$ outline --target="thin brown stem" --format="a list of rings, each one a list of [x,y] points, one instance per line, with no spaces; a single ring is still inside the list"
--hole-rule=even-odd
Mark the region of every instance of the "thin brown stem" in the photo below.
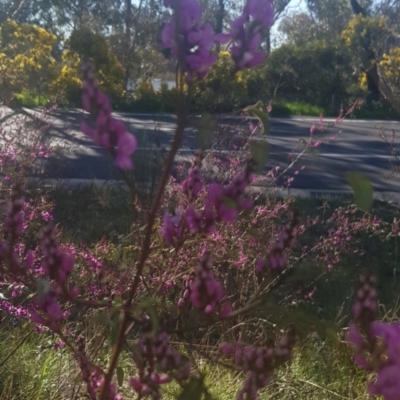
[[[181,92],[178,100],[180,104],[178,116],[177,126],[171,149],[164,165],[163,171],[153,203],[149,214],[141,250],[141,255],[136,268],[136,272],[131,286],[129,290],[128,299],[126,303],[127,308],[131,307],[135,295],[140,282],[145,263],[150,253],[151,241],[154,223],[164,194],[165,189],[169,180],[175,157],[182,143],[184,131],[187,121],[187,111],[184,105],[183,82],[181,82],[180,88]],[[119,328],[118,338],[114,348],[105,378],[103,389],[100,399],[107,400],[107,394],[112,377],[125,341],[125,333],[130,322],[127,314],[123,313],[122,321]]]

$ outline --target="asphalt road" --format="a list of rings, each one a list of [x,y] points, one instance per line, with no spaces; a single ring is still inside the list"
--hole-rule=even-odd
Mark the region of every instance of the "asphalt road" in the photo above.
[[[290,188],[321,192],[338,191],[350,191],[344,174],[348,171],[357,171],[366,175],[377,192],[400,192],[400,176],[388,177],[392,164],[396,165],[396,160],[391,154],[391,147],[380,138],[379,133],[382,128],[390,140],[393,133],[396,137],[400,137],[400,121],[373,121],[347,120],[336,126],[327,127],[332,120],[324,120],[324,130],[318,131],[318,118],[272,119],[270,132],[267,139],[270,145],[269,159],[265,172],[276,166],[283,170],[290,164],[292,157],[300,153],[299,140],[309,138],[310,126],[315,123],[317,128],[314,134],[316,140],[330,141],[318,147],[318,155],[304,155],[277,184],[285,185],[287,177],[295,176]],[[53,143],[66,145],[69,149],[63,156],[62,162],[59,168],[47,171],[50,177],[69,179],[119,179],[110,163],[104,150],[95,145],[80,132],[79,126],[82,118],[87,118],[83,112],[78,110],[56,110],[45,118],[50,127],[46,133]],[[156,116],[140,114],[115,113],[116,117],[124,121],[131,132],[136,133],[139,139],[139,147],[150,156],[155,153],[151,150],[157,142],[167,150],[174,133],[175,117],[170,115]],[[219,121],[222,127],[233,137],[240,131],[248,132],[250,120],[234,117],[230,117]],[[188,128],[185,133],[185,137],[180,157],[188,156],[196,149],[193,129]],[[12,112],[0,118],[1,123],[16,117]],[[30,114],[34,111],[25,109],[24,114]],[[304,166],[298,175],[293,174]],[[398,147],[396,138],[393,144]],[[224,150],[233,150],[230,146]]]

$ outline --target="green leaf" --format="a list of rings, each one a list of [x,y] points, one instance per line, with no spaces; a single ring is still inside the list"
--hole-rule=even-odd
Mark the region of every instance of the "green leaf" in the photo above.
[[[124,377],[124,369],[123,371],[122,367],[117,367],[116,371],[117,375],[117,377],[118,385],[121,386],[123,385]]]
[[[268,115],[258,106],[258,103],[255,104],[257,105],[245,107],[243,111],[244,111],[257,117],[262,126],[262,134],[268,134],[270,130],[270,121]]]
[[[373,201],[373,188],[368,178],[362,174],[357,172],[347,172],[346,177],[353,191],[354,195],[354,202],[361,210],[367,211],[371,208]]]
[[[250,144],[250,151],[253,158],[256,161],[257,165],[257,172],[262,172],[264,168],[266,162],[268,158],[269,151],[269,147],[268,142],[264,141],[251,141]]]
[[[201,400],[202,396],[204,392],[203,383],[203,378],[193,378],[195,377],[191,378],[189,382],[183,386],[183,389],[179,395],[178,394],[177,400]]]
[[[211,146],[212,138],[213,133],[216,126],[216,122],[214,118],[209,114],[205,113],[199,119],[195,136],[195,142],[197,146],[201,149],[206,149]]]

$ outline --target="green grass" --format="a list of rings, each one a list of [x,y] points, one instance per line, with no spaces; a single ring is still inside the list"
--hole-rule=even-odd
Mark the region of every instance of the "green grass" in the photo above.
[[[283,101],[273,104],[273,109],[271,113],[272,118],[273,117],[311,116],[317,117],[321,114],[327,117],[337,117],[339,113],[339,109],[337,112],[333,112],[322,107],[302,102],[291,102]],[[365,105],[360,108],[355,110],[348,118],[353,119],[394,120],[398,120],[400,117],[396,111],[386,102],[382,101],[371,105]]]
[[[31,331],[31,326],[18,326],[14,328],[2,326],[0,333],[0,362],[4,360],[12,350],[18,348],[15,352],[4,364],[0,369],[0,398],[3,400],[39,400],[48,399],[61,400],[62,398],[59,388],[62,389],[66,370],[71,367],[71,357],[64,352],[57,353],[48,347],[55,340],[50,337],[44,337],[36,333],[31,334],[20,346],[21,340]]]
[[[321,107],[301,102],[278,102],[273,104],[273,108],[271,114],[272,117],[280,117],[301,116],[319,116],[320,114],[327,115],[326,111]]]
[[[260,400],[274,399],[289,400],[333,400],[338,398],[356,400],[368,400],[365,393],[367,382],[367,375],[354,366],[349,349],[343,345],[336,345],[328,341],[323,341],[317,337],[309,337],[296,348],[294,361],[277,371],[269,387],[260,393]],[[0,399],[5,400],[61,400],[72,399],[71,395],[78,387],[76,378],[80,376],[75,363],[65,348],[56,352],[50,348],[55,339],[45,334],[33,334],[7,361],[0,370]],[[209,364],[205,360],[197,359],[199,371],[205,374],[205,385],[216,400],[229,400],[234,399],[244,380],[244,376],[228,370],[217,363]],[[0,362],[17,346],[23,336],[29,331],[31,327],[18,327],[11,330],[0,329],[0,338],[2,345],[0,349]],[[121,362],[125,375],[122,391],[126,400],[132,400],[136,398],[127,386],[128,377],[136,374],[127,353],[123,353]],[[173,400],[180,391],[178,384],[173,383],[166,386],[163,393],[166,400]],[[103,359],[109,354],[109,346],[106,342],[99,356]]]
[[[24,91],[20,93],[15,95],[15,97],[20,106],[25,107],[43,107],[47,106],[51,103],[52,99],[51,96],[47,95],[39,95],[28,91]]]

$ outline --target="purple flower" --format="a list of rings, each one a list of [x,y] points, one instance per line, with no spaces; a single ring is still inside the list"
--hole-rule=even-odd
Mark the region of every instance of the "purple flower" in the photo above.
[[[182,186],[183,191],[190,197],[196,197],[199,193],[202,188],[202,184],[200,168],[201,162],[201,156],[197,156],[194,160],[193,163],[185,180],[183,181]]]
[[[314,147],[318,147],[324,143],[320,140],[316,142],[315,142],[313,146]]]
[[[232,40],[231,49],[231,55],[236,65],[237,70],[254,67],[262,63],[266,56],[266,51],[258,49],[262,38],[272,25],[274,16],[273,4],[273,0],[248,0],[241,15],[231,23],[231,29],[229,33],[220,34],[215,36],[216,41],[222,43]]]
[[[191,231],[196,231],[200,230],[203,216],[201,211],[195,211],[192,205],[189,205],[186,211],[186,222],[188,226]]]
[[[214,207],[217,213],[217,217],[220,221],[232,223],[241,211],[251,208],[252,204],[252,199],[245,199],[243,195],[246,188],[252,181],[251,167],[247,167],[245,171],[236,176],[231,184],[225,187],[219,184],[215,183],[209,185],[205,209],[207,208],[211,211]]]
[[[244,10],[256,21],[261,23],[263,27],[269,28],[273,25],[274,19],[274,14],[273,1],[267,0],[248,0],[245,6]]]
[[[72,256],[62,251],[59,247],[57,241],[55,227],[52,225],[48,225],[47,227],[43,228],[39,235],[42,242],[42,253],[43,251],[42,267],[46,274],[59,285],[61,286],[65,284],[74,266],[74,260]]]
[[[377,379],[375,383],[371,383],[368,388],[371,395],[378,396],[383,396],[385,400],[398,400],[400,391],[400,364],[399,363],[386,366],[379,371]]]
[[[176,239],[181,239],[183,231],[183,224],[182,226],[183,218],[182,220],[183,209],[177,208],[175,212],[177,213],[173,216],[172,216],[167,212],[164,214],[162,227],[159,229],[159,233],[162,235],[164,240],[172,244],[174,243]]]
[[[182,72],[187,73],[186,79],[189,83],[195,76],[201,80],[207,75],[210,67],[217,59],[216,55],[210,54],[214,39],[212,26],[208,24],[201,25],[201,6],[197,0],[171,0],[164,3],[168,6],[172,8],[175,12],[168,23],[164,26],[161,37],[163,47],[171,49],[173,54],[178,60]]]
[[[206,254],[198,265],[195,278],[190,288],[190,300],[193,307],[202,311],[206,314],[213,314],[223,297],[223,288],[220,282],[215,277],[211,269],[212,265],[208,254]],[[225,310],[224,308],[224,318],[230,313],[229,307]]]
[[[93,114],[96,120],[96,129],[92,130],[85,122],[80,123],[82,132],[92,139],[97,145],[108,149],[114,158],[117,166],[122,169],[132,169],[133,167],[131,156],[137,148],[137,142],[135,137],[125,130],[124,124],[112,117],[112,110],[110,102],[107,96],[99,89],[95,80],[93,68],[91,64],[85,64],[83,67],[84,83],[83,88],[83,108],[87,111]]]
[[[117,148],[118,149],[115,160],[117,166],[122,169],[133,169],[133,164],[132,160],[131,155],[137,148],[137,142],[136,137],[126,132],[118,137]]]
[[[400,365],[400,323],[395,323],[389,324],[377,321],[372,324],[371,329],[371,335],[379,337],[384,341],[388,352],[389,361],[395,362]]]

